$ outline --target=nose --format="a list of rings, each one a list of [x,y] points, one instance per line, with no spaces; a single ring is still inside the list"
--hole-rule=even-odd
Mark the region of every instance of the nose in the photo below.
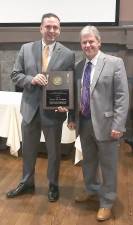
[[[90,43],[88,42],[86,42],[86,47],[89,47],[90,45]]]
[[[54,32],[54,28],[52,26],[50,29],[50,32]]]

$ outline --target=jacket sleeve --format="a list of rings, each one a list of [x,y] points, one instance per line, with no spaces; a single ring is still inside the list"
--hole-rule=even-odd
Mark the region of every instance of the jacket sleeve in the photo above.
[[[15,84],[16,85],[21,88],[33,88],[33,84],[32,86],[31,82],[33,78],[33,77],[34,76],[25,74],[24,56],[24,45],[23,45],[20,50],[17,57],[14,65],[13,70],[10,76],[12,80]]]
[[[120,58],[118,58],[118,60],[116,63],[116,68],[114,78],[114,91],[113,89],[114,97],[114,117],[112,125],[112,129],[120,131],[125,131],[125,125],[128,111],[129,103],[129,94],[127,77],[125,67],[122,59]]]

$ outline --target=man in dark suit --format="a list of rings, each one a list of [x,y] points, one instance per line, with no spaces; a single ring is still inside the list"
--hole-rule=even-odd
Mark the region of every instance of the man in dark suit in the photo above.
[[[116,186],[117,171],[118,142],[125,129],[125,124],[128,110],[129,98],[127,80],[124,64],[122,59],[117,57],[105,54],[100,51],[101,39],[99,32],[95,26],[87,26],[82,29],[80,36],[81,46],[86,59],[80,61],[76,66],[75,72],[77,100],[76,101],[77,129],[80,136],[83,158],[82,167],[86,190],[84,193],[76,196],[75,201],[78,202],[83,202],[96,199],[98,196],[100,203],[100,207],[98,211],[97,218],[100,221],[108,219],[111,217],[111,209],[116,196],[117,184]],[[100,165],[102,179],[100,183],[96,181],[97,172]],[[68,125],[71,129],[73,126],[72,121]]]
[[[59,196],[59,186],[58,188],[59,180],[60,154],[60,146],[62,131],[62,125],[66,117],[66,111],[61,112],[52,110],[44,110],[42,106],[42,88],[48,83],[47,78],[43,74],[43,72],[47,71],[70,71],[74,69],[75,56],[73,52],[58,42],[56,41],[60,34],[60,21],[58,17],[53,13],[43,14],[40,28],[40,32],[42,36],[42,40],[37,41],[30,43],[25,44],[22,46],[15,63],[11,77],[14,83],[19,87],[23,88],[23,93],[21,105],[21,113],[23,118],[22,123],[22,139],[23,173],[22,179],[17,187],[7,193],[7,198],[12,198],[25,193],[34,191],[35,185],[34,177],[35,171],[35,166],[37,155],[38,145],[40,141],[41,129],[44,133],[46,145],[48,153],[48,169],[47,173],[49,184],[48,198],[50,202],[58,200]],[[43,52],[46,45],[48,50],[47,53],[47,58],[42,57]]]

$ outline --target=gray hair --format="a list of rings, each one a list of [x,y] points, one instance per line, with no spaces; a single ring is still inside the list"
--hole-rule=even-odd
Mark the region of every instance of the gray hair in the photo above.
[[[101,38],[100,34],[98,30],[95,26],[88,26],[90,25],[83,27],[83,28],[80,33],[80,37],[81,39],[82,35],[86,34],[90,34],[95,36],[97,40],[101,42]]]

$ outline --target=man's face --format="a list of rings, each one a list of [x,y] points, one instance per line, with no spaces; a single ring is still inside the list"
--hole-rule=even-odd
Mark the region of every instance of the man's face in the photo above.
[[[44,41],[46,44],[50,44],[56,41],[60,34],[60,23],[58,19],[54,17],[49,17],[51,18],[44,18],[43,22],[40,27],[40,31],[42,35],[42,37]]]
[[[81,37],[81,47],[84,53],[89,60],[93,59],[96,56],[101,45],[101,42],[98,40],[97,39],[95,36],[96,35],[90,34],[84,33],[86,34],[82,34]]]

